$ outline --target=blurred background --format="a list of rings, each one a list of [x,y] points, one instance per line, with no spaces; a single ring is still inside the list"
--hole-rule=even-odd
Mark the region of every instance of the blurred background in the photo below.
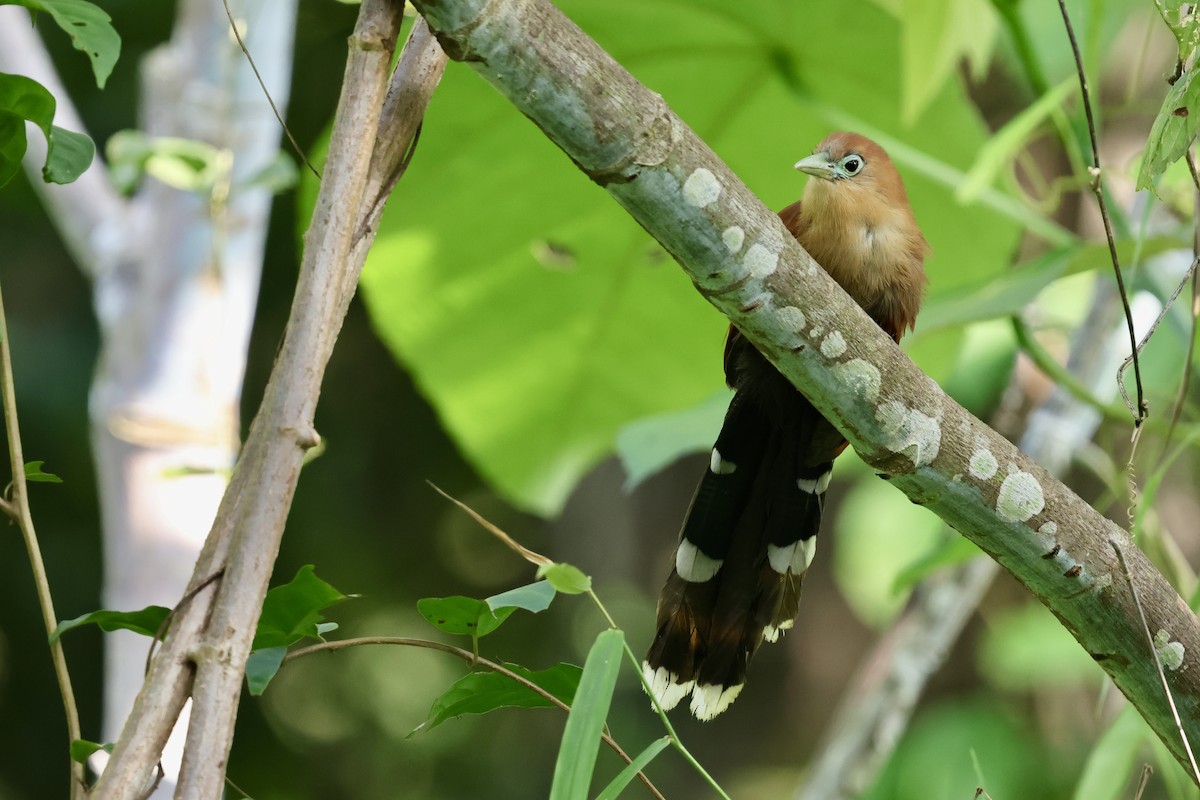
[[[656,595],[727,400],[720,363],[725,324],[664,252],[494,91],[463,65],[452,63],[431,105],[413,164],[394,196],[329,367],[316,419],[326,450],[304,469],[275,572],[282,583],[305,564],[354,599],[329,611],[340,636],[387,635],[446,639],[415,612],[418,598],[457,595],[482,598],[533,581],[532,570],[426,485],[433,481],[531,548],[582,568],[638,653],[651,641]],[[960,402],[1013,439],[1057,443],[1042,454],[1079,493],[1126,528],[1125,464],[1132,425],[1116,403],[1114,373],[1128,346],[1092,199],[1078,177],[1089,157],[1071,56],[1056,7],[1026,2],[745,3],[564,0],[558,5],[691,125],[773,209],[799,197],[804,180],[790,168],[832,129],[857,128],[885,143],[904,174],[918,219],[933,247],[927,307],[905,349]],[[1143,763],[1155,769],[1142,798],[1187,798],[1198,794],[1088,657],[1019,584],[997,576],[923,694],[894,754],[861,797],[967,800],[982,786],[992,798],[1135,797]],[[376,647],[311,657],[286,665],[264,696],[243,701],[228,777],[252,798],[533,798],[547,793],[565,716],[556,710],[503,710],[414,733],[438,695],[467,668],[435,651]],[[758,654],[740,700],[711,724],[672,715],[683,741],[734,798],[771,798],[797,795],[853,675],[869,666],[922,578],[967,562],[973,549],[847,454],[836,467],[819,548],[793,632]],[[24,174],[0,190],[0,258],[25,454],[65,481],[32,486],[32,504],[60,618],[100,608],[103,573],[96,470],[89,447],[88,394],[100,346],[90,285],[63,245]],[[1102,154],[1140,324],[1151,320],[1191,260],[1193,193],[1181,164],[1161,179],[1159,196],[1133,192],[1134,177],[1177,56],[1176,42],[1150,2],[1070,3],[1102,117]],[[65,797],[64,728],[27,559],[15,528],[0,537],[0,720],[0,800]],[[1144,500],[1142,543],[1189,600],[1200,550],[1194,448],[1169,463],[1159,457],[1195,431],[1195,390],[1179,391],[1193,336],[1189,288],[1144,352],[1144,384],[1159,425],[1142,438],[1136,476],[1162,480]],[[87,129],[98,144],[137,124],[138,61],[169,36],[175,20],[170,3],[105,0],[124,45],[119,63],[103,93],[61,33],[42,31]],[[357,5],[301,0],[287,122],[306,152],[322,152]],[[290,304],[313,187],[304,185],[275,196],[241,403],[243,432],[259,403]],[[582,660],[604,622],[586,599],[560,596],[543,614],[518,614],[479,644],[483,656],[536,669]],[[65,638],[86,738],[101,738],[103,633],[85,628]],[[631,754],[663,733],[631,671],[622,673],[609,725]],[[647,771],[668,798],[711,796],[688,764],[668,750]],[[1051,373],[1070,356],[1091,399],[1064,400]],[[611,777],[622,764],[604,750],[597,771]],[[1180,421],[1167,445],[1166,425],[1180,396]]]

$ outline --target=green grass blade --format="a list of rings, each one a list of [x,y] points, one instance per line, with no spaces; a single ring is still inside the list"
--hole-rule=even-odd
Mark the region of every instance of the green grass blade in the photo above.
[[[654,741],[614,778],[612,782],[597,796],[596,800],[615,800],[623,790],[648,763],[670,744],[671,740],[668,735]]]
[[[601,734],[611,701],[621,660],[624,640],[621,630],[607,630],[599,634],[588,655],[572,709],[568,718],[556,764],[549,800],[586,800],[599,747]]]

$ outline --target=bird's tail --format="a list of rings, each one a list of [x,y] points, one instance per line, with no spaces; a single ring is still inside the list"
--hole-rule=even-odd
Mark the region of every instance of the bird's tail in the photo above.
[[[657,632],[643,665],[648,683],[662,706],[669,710],[690,694],[692,713],[705,721],[722,712],[741,692],[749,659],[764,640],[773,642],[795,622],[803,577],[812,559],[833,458],[845,447],[844,439],[797,393],[802,413],[788,415],[788,423],[781,426],[741,392],[735,395],[684,524],[671,573],[661,593],[657,614]]]

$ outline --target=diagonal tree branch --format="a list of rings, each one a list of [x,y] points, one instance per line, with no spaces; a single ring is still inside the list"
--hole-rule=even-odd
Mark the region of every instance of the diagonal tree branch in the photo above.
[[[1152,632],[1163,631],[1184,649],[1183,663],[1167,675],[1188,735],[1200,736],[1200,634],[1192,611],[1121,530],[1006,440],[945,395],[803,251],[778,220],[656,94],[645,88],[546,0],[414,0],[451,57],[468,63],[541,128],[589,178],[603,187],[678,260],[702,294],[723,313],[845,434],[864,460],[916,502],[929,508],[991,555],[1051,609],[1136,706],[1182,764],[1184,754],[1128,589],[1109,542],[1117,542],[1125,553]]]

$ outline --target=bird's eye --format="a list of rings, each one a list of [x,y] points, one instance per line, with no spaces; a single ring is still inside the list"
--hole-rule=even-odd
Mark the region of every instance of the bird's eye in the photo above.
[[[842,169],[847,175],[852,176],[856,175],[863,169],[864,162],[861,156],[852,153],[841,160],[840,165]]]

